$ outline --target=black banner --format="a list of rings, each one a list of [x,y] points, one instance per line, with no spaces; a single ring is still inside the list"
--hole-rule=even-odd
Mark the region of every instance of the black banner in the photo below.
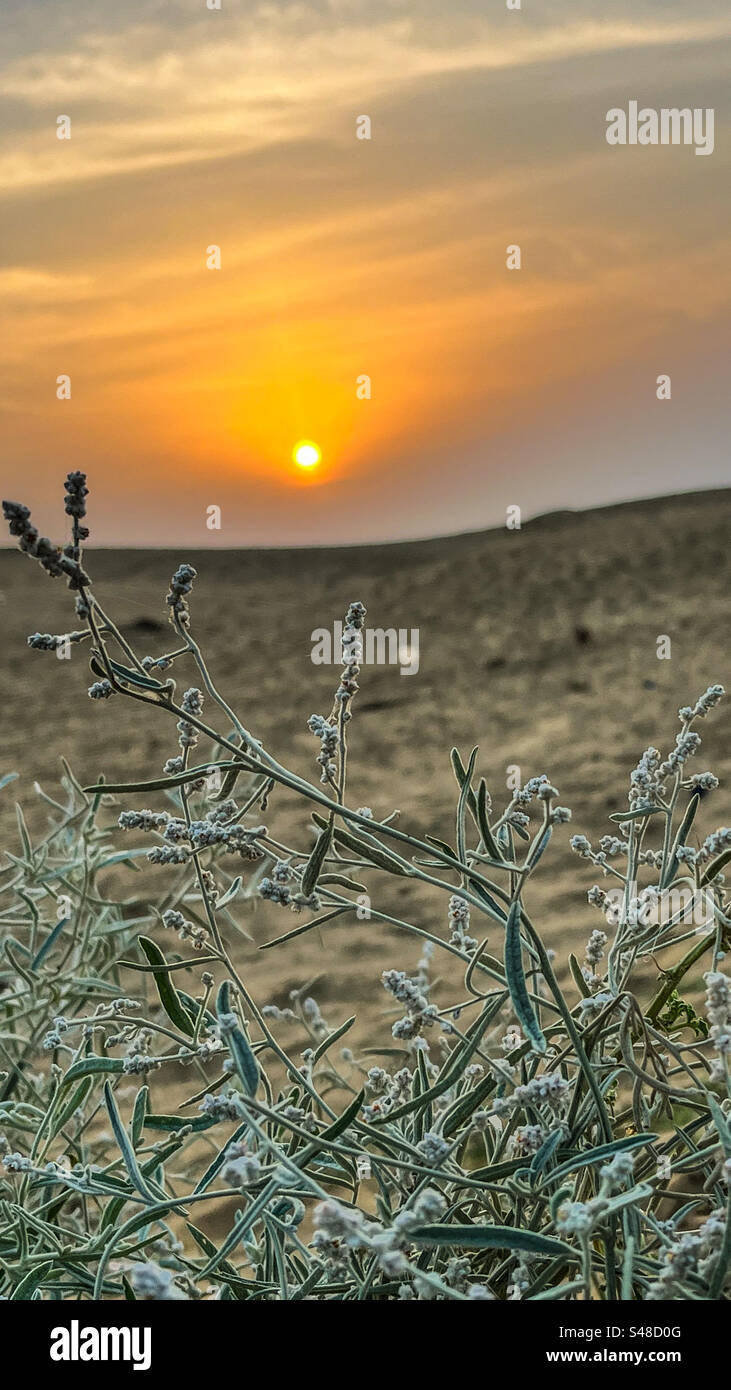
[[[14,1348],[27,1371],[43,1371],[50,1384],[71,1377],[78,1386],[102,1373],[104,1383],[116,1375],[141,1377],[181,1372],[189,1376],[197,1364],[243,1372],[252,1355],[262,1356],[274,1338],[295,1334],[306,1314],[308,1354],[315,1359],[333,1354],[344,1327],[369,1344],[394,1329],[388,1312],[374,1326],[372,1306],[351,1324],[349,1311],[334,1306],[328,1318],[321,1303],[313,1317],[312,1306],[275,1307],[252,1300],[256,1307],[243,1308],[241,1303],[181,1302],[97,1303],[19,1303],[13,1310],[7,1301],[0,1313],[0,1331],[6,1358]],[[469,1337],[473,1355],[475,1335],[484,1341],[485,1355],[505,1357],[520,1371],[591,1373],[601,1367],[643,1372],[654,1367],[698,1371],[717,1363],[712,1334],[718,1332],[719,1309],[712,1303],[609,1303],[555,1305],[550,1302],[488,1304],[461,1314],[452,1305],[441,1324],[441,1309],[422,1309],[433,1321],[422,1324],[418,1307],[399,1308],[399,1330],[410,1339],[409,1360],[432,1354],[433,1338],[456,1330]],[[419,1341],[410,1340],[419,1328]]]

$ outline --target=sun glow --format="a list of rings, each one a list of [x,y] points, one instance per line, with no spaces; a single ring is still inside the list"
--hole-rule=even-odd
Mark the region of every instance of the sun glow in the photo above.
[[[320,463],[322,456],[319,448],[312,440],[301,440],[295,446],[293,452],[293,459],[296,464],[303,468],[311,468]]]

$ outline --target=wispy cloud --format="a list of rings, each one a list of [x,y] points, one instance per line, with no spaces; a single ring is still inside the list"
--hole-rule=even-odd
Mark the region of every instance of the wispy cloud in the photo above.
[[[321,9],[300,5],[277,7],[263,5],[229,19],[215,13],[180,25],[138,24],[116,33],[82,29],[73,45],[55,51],[43,47],[9,61],[2,77],[0,95],[18,108],[0,148],[0,191],[132,173],[247,151],[280,142],[334,137],[333,114],[351,115],[367,103],[414,83],[467,72],[491,73],[562,60],[568,67],[592,55],[700,43],[731,37],[731,13],[686,12],[674,18],[642,5],[633,17],[594,18],[552,10],[546,23],[527,23],[527,16],[489,16],[451,10],[449,25],[427,15],[423,23],[399,5],[360,3]],[[59,145],[54,139],[53,114],[72,114],[75,139]]]
[[[149,1],[142,24],[117,4],[77,0],[73,7],[31,0],[18,21],[1,85],[0,187],[5,268],[0,274],[6,436],[15,468],[45,476],[49,447],[74,466],[95,462],[108,517],[106,539],[144,538],[164,503],[172,533],[199,538],[202,490],[235,500],[244,479],[258,503],[226,539],[326,540],[340,517],[348,539],[466,526],[498,519],[508,485],[530,513],[553,489],[577,488],[577,465],[563,461],[564,438],[589,411],[605,458],[620,435],[634,463],[586,470],[588,500],[605,496],[652,464],[651,492],[682,476],[680,417],[700,379],[716,380],[725,339],[729,294],[727,224],[722,205],[730,161],[725,139],[731,16],[721,0],[699,0],[692,10],[679,0],[616,0],[610,17],[601,0],[535,0],[513,13],[470,0],[323,0],[204,10],[199,0]],[[693,160],[685,150],[612,151],[604,141],[604,112],[627,98],[717,107],[717,147],[712,160]],[[312,434],[326,447],[321,486],[298,487],[286,463],[295,437]],[[660,457],[653,377],[670,362],[679,375],[667,455]],[[693,480],[717,478],[722,419],[711,391]],[[371,144],[355,141],[355,117],[365,111],[374,119]],[[641,389],[647,412],[630,427],[621,412]],[[516,241],[524,248],[521,274],[506,272],[505,248]],[[372,374],[373,399],[358,403],[353,383],[360,372]],[[73,377],[72,400],[64,407],[54,398],[58,373]],[[141,517],[128,483],[143,479],[150,515]],[[207,244],[222,246],[223,270],[206,270]],[[71,141],[54,138],[59,114],[72,117]]]

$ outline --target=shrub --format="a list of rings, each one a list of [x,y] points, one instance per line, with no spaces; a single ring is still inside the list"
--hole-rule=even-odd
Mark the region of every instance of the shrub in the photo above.
[[[141,660],[99,603],[83,564],[87,480],[74,472],[64,485],[72,538],[63,548],[38,535],[26,506],[5,502],[4,511],[20,547],[74,591],[78,631],[30,636],[31,648],[53,650],[64,641],[88,645],[92,700],[130,698],[175,722],[178,748],[160,773],[143,782],[82,788],[67,768],[62,803],[47,797],[51,829],[34,845],[19,810],[20,848],[1,873],[3,954],[0,970],[2,1287],[3,1297],[280,1300],[721,1299],[727,1286],[731,1224],[727,1222],[731,1151],[728,1101],[731,994],[722,966],[730,925],[723,869],[731,856],[731,829],[718,829],[701,841],[693,822],[717,780],[686,768],[701,741],[695,728],[725,693],[717,685],[680,712],[681,730],[669,755],[648,748],[631,776],[628,807],[596,849],[580,834],[571,846],[609,885],[588,889],[604,923],[589,936],[583,965],[572,956],[570,997],[559,986],[551,956],[526,909],[528,883],[569,814],[546,775],[534,777],[498,813],[471,757],[451,752],[457,787],[454,843],[415,835],[346,802],[348,735],[358,691],[364,606],[351,603],[343,628],[343,668],[331,712],[310,717],[320,781],[293,774],[241,723],[213,682],[192,630],[189,603],[196,571],[181,564],[167,594],[173,650]],[[418,937],[422,956],[415,971],[385,971],[382,982],[398,1013],[387,1042],[399,1059],[392,1069],[362,1065],[343,1042],[353,1019],[329,1030],[315,1000],[295,991],[291,1010],[260,1006],[236,967],[236,913],[253,894],[298,920],[269,947],[331,921],[382,920]],[[430,888],[443,932],[396,919],[374,903],[384,875]],[[296,794],[312,819],[299,848],[284,844],[263,818],[278,787]],[[434,952],[444,952],[465,971],[458,1001],[436,1005],[430,974]],[[108,895],[109,874],[126,877],[141,862],[152,905]],[[702,960],[707,966],[705,1016],[681,992],[684,979]],[[118,821],[126,846],[111,845],[108,806],[135,793],[154,809],[123,809]],[[284,1019],[301,1027],[306,1048],[297,1061],[277,1040]],[[228,1233],[215,1239],[197,1224],[198,1211],[215,1209]],[[179,694],[172,672],[187,661],[197,681]],[[501,960],[487,952],[486,926],[505,941]],[[122,989],[122,967],[140,982],[135,998]],[[645,987],[649,963],[658,968],[653,990]],[[152,1095],[162,1096],[171,1113],[155,1110]]]

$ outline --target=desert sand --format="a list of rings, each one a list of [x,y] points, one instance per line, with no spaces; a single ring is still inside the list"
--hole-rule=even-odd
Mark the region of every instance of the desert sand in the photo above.
[[[448,750],[480,747],[479,766],[497,806],[506,801],[508,768],[519,765],[523,779],[546,771],[573,812],[572,826],[561,827],[530,889],[529,906],[566,979],[565,959],[601,921],[585,900],[595,872],[568,849],[570,833],[608,834],[608,814],[625,808],[628,774],[648,742],[667,749],[678,731],[677,709],[715,681],[731,686],[728,640],[728,538],[731,521],[731,491],[717,491],[543,517],[515,532],[499,530],[421,542],[353,549],[228,551],[86,551],[100,599],[143,653],[158,654],[170,644],[164,599],[170,574],[185,559],[200,573],[190,602],[194,629],[220,688],[242,719],[281,761],[315,781],[317,744],[305,725],[311,712],[329,712],[338,669],[313,664],[311,633],[342,617],[351,599],[365,602],[371,627],[419,629],[420,671],[403,676],[393,664],[364,667],[350,735],[350,805],[371,807],[379,818],[399,807],[402,826],[451,839],[456,795]],[[90,676],[83,648],[65,662],[25,647],[28,632],[61,632],[75,626],[66,589],[15,552],[0,552],[1,687],[3,716],[2,771],[18,770],[21,780],[1,794],[5,844],[14,840],[13,793],[23,802],[32,826],[45,819],[32,787],[37,779],[53,794],[63,752],[83,782],[155,776],[176,749],[173,721],[118,699],[92,704],[85,695]],[[356,1010],[355,1042],[365,1048],[387,1006],[379,971],[389,966],[412,967],[419,956],[418,942],[393,928],[352,920],[303,937],[281,950],[261,952],[258,946],[297,923],[285,910],[261,901],[241,907],[240,965],[258,1002],[285,1003],[290,990],[310,983],[332,1027]],[[707,722],[694,771],[713,769],[723,783],[698,817],[701,834],[731,821],[729,707],[722,705]],[[446,902],[395,879],[373,892],[376,905],[446,936]],[[307,810],[276,794],[266,818],[273,831],[308,845]],[[148,867],[117,885],[144,903],[158,887],[160,870]],[[671,659],[657,658],[659,636],[671,638]],[[495,928],[490,949],[501,951]]]

